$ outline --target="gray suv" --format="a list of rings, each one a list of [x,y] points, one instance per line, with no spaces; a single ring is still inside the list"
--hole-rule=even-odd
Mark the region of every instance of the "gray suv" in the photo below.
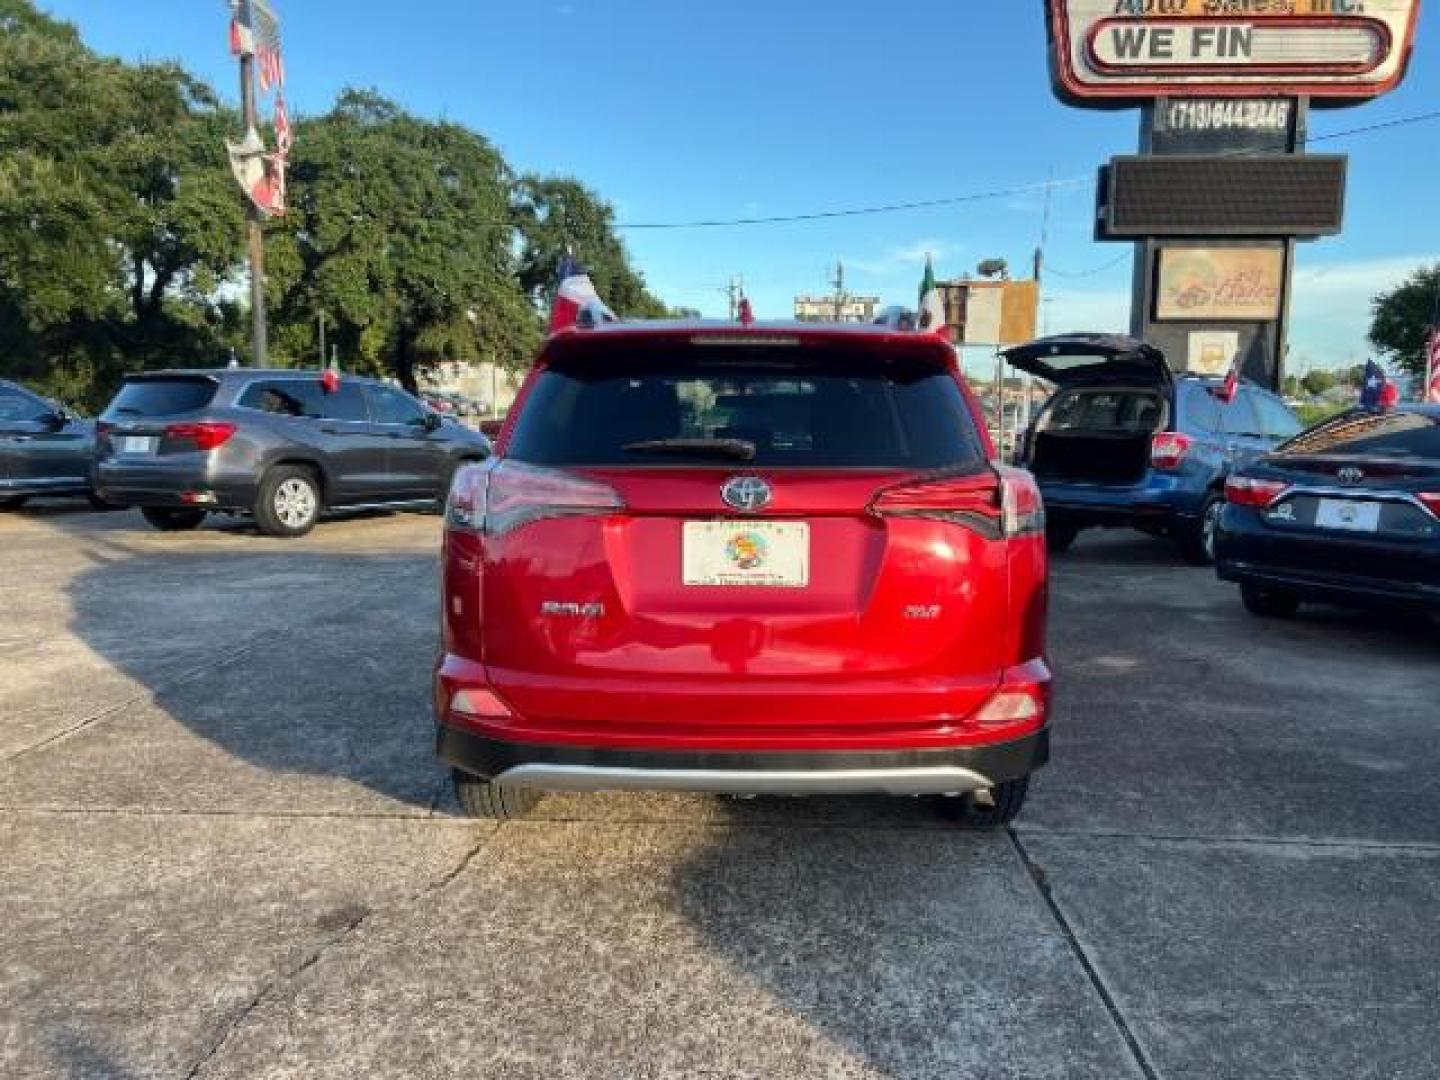
[[[16,509],[32,496],[68,496],[91,497],[90,479],[95,427],[91,421],[78,417],[67,409],[12,382],[0,379],[0,510]]]
[[[452,474],[462,463],[485,459],[491,450],[486,436],[440,418],[407,393],[375,380],[346,376],[329,392],[316,372],[240,368],[146,373],[129,376],[97,423],[95,490],[107,501],[137,506],[152,525],[167,532],[197,528],[211,511],[252,513],[258,526],[269,535],[292,538],[309,532],[325,508],[432,506],[445,499]]]

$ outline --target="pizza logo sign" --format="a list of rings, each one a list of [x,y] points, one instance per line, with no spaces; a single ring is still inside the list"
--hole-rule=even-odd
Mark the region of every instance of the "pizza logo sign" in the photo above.
[[[1329,99],[1374,98],[1394,88],[1403,78],[1411,49],[1420,0],[1393,0],[1384,4],[1358,0],[1049,0],[1058,92],[1071,99],[1281,94]]]

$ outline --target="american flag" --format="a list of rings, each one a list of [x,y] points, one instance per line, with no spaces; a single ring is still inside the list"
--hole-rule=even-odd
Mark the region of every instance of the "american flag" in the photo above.
[[[232,20],[230,30],[230,45],[232,54],[239,56],[253,55],[257,61],[261,91],[284,85],[285,77],[280,34],[279,21],[267,0],[232,0]]]

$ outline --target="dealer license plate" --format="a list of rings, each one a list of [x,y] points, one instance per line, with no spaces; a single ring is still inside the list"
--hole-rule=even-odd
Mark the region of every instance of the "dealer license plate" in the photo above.
[[[1317,507],[1315,523],[1317,527],[1359,532],[1374,532],[1378,531],[1381,504],[1377,502],[1327,499],[1321,499]]]
[[[123,436],[115,439],[115,448],[117,453],[129,455],[145,455],[154,454],[158,440],[152,436]]]
[[[809,523],[800,522],[766,522],[734,520],[727,521],[687,522],[683,526],[682,549],[683,583],[688,586],[748,586],[801,588],[808,584],[810,553]]]

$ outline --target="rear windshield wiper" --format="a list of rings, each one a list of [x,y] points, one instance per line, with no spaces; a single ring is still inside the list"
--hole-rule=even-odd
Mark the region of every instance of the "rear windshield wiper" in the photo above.
[[[713,457],[745,461],[752,461],[756,455],[756,444],[748,440],[729,438],[671,438],[635,442],[624,445],[622,450],[632,453],[704,458]]]

